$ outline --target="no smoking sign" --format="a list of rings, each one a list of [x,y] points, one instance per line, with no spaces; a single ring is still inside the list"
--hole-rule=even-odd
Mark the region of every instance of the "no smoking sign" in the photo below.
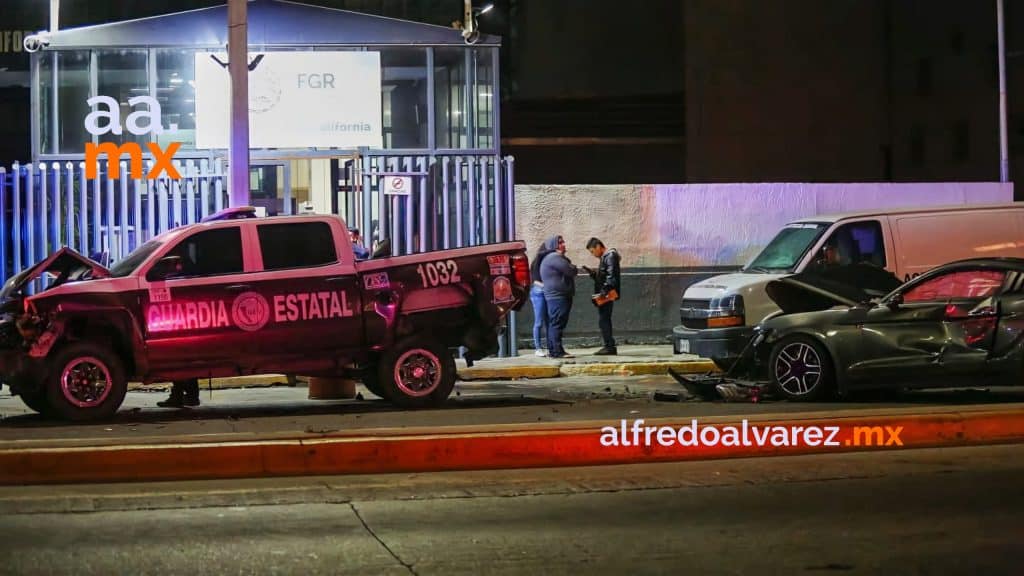
[[[384,193],[391,195],[408,195],[412,187],[412,177],[384,176],[385,186]]]

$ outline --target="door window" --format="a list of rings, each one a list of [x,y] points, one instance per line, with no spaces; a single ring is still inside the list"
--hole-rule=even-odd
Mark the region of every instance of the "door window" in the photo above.
[[[860,264],[868,264],[882,268],[886,267],[885,245],[881,226],[879,222],[874,220],[848,223],[836,229],[826,242],[816,262],[818,266],[846,266]]]
[[[1006,272],[990,270],[970,270],[953,272],[930,279],[919,284],[904,294],[904,302],[938,302],[952,300],[978,300],[989,297],[996,293],[1003,283]]]
[[[276,270],[319,266],[336,262],[337,258],[332,231],[326,222],[307,222],[303,223],[271,224],[257,226],[264,270]]]
[[[181,258],[182,272],[176,276],[197,277],[241,273],[244,269],[240,228],[235,226],[202,231],[185,238],[164,256],[177,256]]]

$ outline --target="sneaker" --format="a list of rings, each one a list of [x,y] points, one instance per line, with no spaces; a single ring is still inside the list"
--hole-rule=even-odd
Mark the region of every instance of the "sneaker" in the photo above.
[[[617,347],[603,347],[593,354],[596,356],[617,355]]]
[[[540,357],[547,357],[547,353],[542,349],[536,349],[535,352],[535,356]]]

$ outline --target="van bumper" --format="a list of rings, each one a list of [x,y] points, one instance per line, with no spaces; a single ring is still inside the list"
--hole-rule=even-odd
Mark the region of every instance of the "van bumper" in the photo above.
[[[673,350],[674,354],[689,353],[714,361],[718,367],[724,370],[728,369],[739,356],[754,333],[754,328],[746,326],[697,330],[687,328],[683,326],[675,326],[672,334]]]

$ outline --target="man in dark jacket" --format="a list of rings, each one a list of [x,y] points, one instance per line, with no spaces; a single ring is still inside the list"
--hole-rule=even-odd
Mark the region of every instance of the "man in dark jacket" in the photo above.
[[[594,355],[617,355],[617,347],[612,332],[612,313],[614,305],[614,300],[621,296],[620,265],[620,257],[615,249],[607,249],[600,239],[591,237],[585,246],[591,254],[600,260],[598,270],[592,270],[586,267],[583,268],[595,282],[595,295],[600,295],[602,300],[608,300],[598,305],[599,325],[603,341],[603,347]],[[615,298],[607,298],[614,294]]]
[[[549,322],[547,335],[550,358],[562,358],[571,357],[565,350],[562,343],[562,334],[568,322],[575,290],[575,278],[578,273],[577,269],[565,255],[566,248],[564,240],[561,236],[554,236],[545,241],[545,247],[554,247],[553,251],[545,256],[540,266],[540,272]]]

